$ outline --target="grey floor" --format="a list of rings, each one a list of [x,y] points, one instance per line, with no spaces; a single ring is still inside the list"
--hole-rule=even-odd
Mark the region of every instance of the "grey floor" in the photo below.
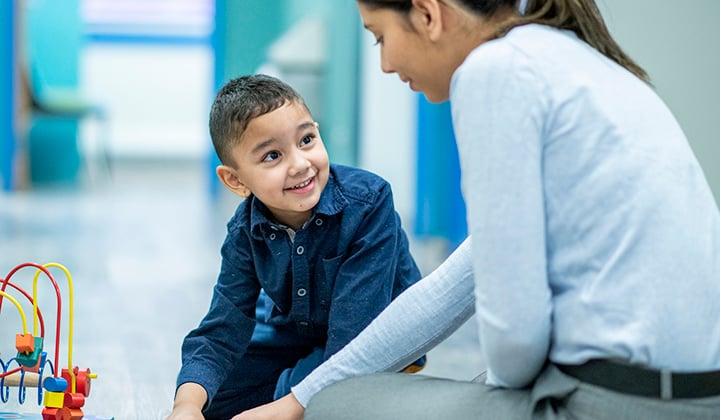
[[[112,173],[97,171],[93,177],[85,175],[76,187],[41,187],[23,191],[0,194],[0,278],[4,278],[17,265],[27,262],[42,264],[53,262],[64,264],[72,273],[74,290],[73,364],[98,374],[84,408],[84,413],[113,417],[118,420],[148,420],[164,418],[171,409],[175,375],[179,367],[179,347],[185,333],[195,326],[206,310],[219,264],[218,250],[224,235],[224,226],[237,201],[223,192],[214,200],[208,195],[204,164],[197,163],[121,162],[114,165]],[[429,354],[429,364],[423,374],[460,379],[471,379],[483,368],[477,351],[474,324],[473,319]],[[18,311],[5,300],[0,315],[0,360],[14,355],[14,336],[22,327]],[[412,249],[424,274],[433,269],[445,256],[437,244],[412,240]],[[61,335],[60,366],[68,365],[67,282],[61,270],[51,269],[59,284],[63,298],[64,320]],[[18,404],[18,389],[10,388],[9,403],[0,403],[0,411],[40,412],[35,391],[29,388],[23,405]],[[55,302],[51,287],[46,280],[39,280],[39,306],[49,320],[47,328],[53,331]],[[33,269],[22,269],[12,280],[27,290],[32,290]],[[45,346],[52,353],[54,349],[54,334],[50,332]],[[30,315],[32,307],[24,309]]]

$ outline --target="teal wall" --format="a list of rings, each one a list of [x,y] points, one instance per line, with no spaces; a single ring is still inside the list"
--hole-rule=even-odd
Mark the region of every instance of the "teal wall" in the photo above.
[[[328,150],[332,161],[355,166],[358,162],[358,120],[360,95],[359,55],[360,20],[355,1],[326,0],[331,4],[330,13],[326,20],[327,24],[328,58],[323,87],[323,96],[325,116],[323,139],[327,138]],[[306,3],[300,0],[295,2]]]
[[[80,0],[56,0],[52,1],[30,1],[24,8],[27,12],[25,16],[26,49],[25,54],[26,58],[33,66],[45,85],[53,87],[77,88],[79,76],[79,59],[83,42],[83,26],[80,13]],[[39,90],[44,86],[38,86]]]
[[[213,94],[218,90],[229,80],[244,74],[253,73],[266,57],[267,49],[282,32],[284,25],[285,0],[215,0],[215,27],[212,37],[212,42],[214,53],[214,79]],[[212,195],[218,195],[220,184],[215,174],[215,168],[220,162],[211,146],[208,151],[208,173],[209,189]]]
[[[255,72],[266,60],[269,46],[296,23],[306,17],[319,16],[326,22],[327,61],[322,73],[322,95],[324,118],[322,125],[323,138],[332,161],[337,163],[357,164],[358,79],[358,38],[360,29],[355,2],[332,0],[314,0],[310,2],[303,0],[216,0],[216,24],[213,42],[215,53],[215,92],[230,78]],[[218,185],[214,178],[214,168],[218,161],[211,150],[211,189],[216,192]]]
[[[357,164],[358,56],[359,19],[355,2],[331,0],[248,0],[216,0],[216,31],[214,44],[216,51],[216,89],[233,77],[254,72],[266,59],[269,46],[296,23],[309,16],[321,16],[326,24],[326,38],[327,63],[323,70],[322,95],[324,113],[323,136],[331,158],[336,163]]]
[[[281,34],[284,24],[284,9],[285,0],[216,0],[216,26],[213,41],[215,52],[215,78],[216,90],[231,78],[254,72],[259,65],[265,60],[267,47]]]
[[[310,16],[321,16],[325,24],[327,61],[323,71],[322,96],[324,115],[321,131],[331,160],[336,163],[354,165],[358,164],[358,142],[359,76],[359,48],[360,20],[355,1],[324,0],[285,0],[284,31],[304,18]]]
[[[28,160],[31,178],[37,174],[44,180],[54,181],[57,174],[74,182],[79,166],[79,155],[77,141],[78,126],[76,120],[70,119],[62,121],[57,118],[32,114],[27,133],[17,133],[15,125],[17,117],[15,106],[16,87],[14,83],[16,72],[27,71],[36,94],[41,97],[46,88],[53,87],[77,90],[79,58],[82,41],[82,26],[80,16],[80,0],[37,1],[24,3],[5,0],[0,2],[0,104],[0,167],[3,189],[8,190],[26,181],[13,178],[18,153],[16,136],[26,137],[28,144]],[[53,172],[57,167],[56,162],[61,164],[60,172]],[[17,33],[17,27],[23,27],[23,34]],[[17,38],[24,39],[21,44]]]
[[[315,0],[311,1],[303,0],[285,0],[284,9],[284,24],[286,28],[288,28],[305,17],[311,15],[328,16],[335,4],[344,3],[349,3],[349,2],[333,0]],[[350,4],[355,7],[354,3]]]
[[[51,91],[76,92],[79,88],[79,61],[83,43],[84,31],[80,11],[80,0],[27,1],[24,11],[25,42],[23,57],[25,67],[30,73],[30,78],[34,93],[43,103]],[[33,112],[31,117],[27,135],[29,176],[32,184],[58,184],[75,185],[78,180],[81,163],[81,154],[79,146],[79,118],[75,116]]]

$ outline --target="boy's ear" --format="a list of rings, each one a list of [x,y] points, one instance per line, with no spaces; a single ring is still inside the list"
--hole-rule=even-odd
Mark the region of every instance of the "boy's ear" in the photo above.
[[[216,168],[216,173],[221,182],[230,190],[241,197],[246,198],[250,195],[250,191],[242,182],[238,175],[236,170],[231,167],[225,165],[221,165]]]
[[[418,30],[424,33],[433,41],[437,41],[443,30],[442,9],[441,0],[412,0],[413,7],[412,10],[413,16],[411,17],[413,22]]]

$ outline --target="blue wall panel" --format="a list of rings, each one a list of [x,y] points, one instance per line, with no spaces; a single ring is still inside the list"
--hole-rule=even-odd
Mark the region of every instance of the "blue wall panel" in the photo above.
[[[418,160],[417,187],[417,210],[415,226],[416,236],[439,237],[447,239],[453,249],[460,244],[467,234],[465,203],[462,197],[460,186],[460,173],[458,153],[453,132],[450,107],[449,103],[430,104],[423,95],[418,95],[418,137],[417,156]]]
[[[0,178],[4,191],[12,188],[14,182],[13,177],[13,163],[15,151],[15,144],[14,121],[16,117],[15,100],[15,87],[14,83],[16,34],[15,29],[15,12],[16,2],[12,0],[2,0],[0,4]]]

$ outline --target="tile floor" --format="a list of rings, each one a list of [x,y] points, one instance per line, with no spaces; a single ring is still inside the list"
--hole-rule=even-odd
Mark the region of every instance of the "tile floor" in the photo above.
[[[219,264],[218,250],[224,236],[225,223],[237,202],[232,196],[222,193],[215,199],[209,198],[203,164],[191,162],[121,162],[114,165],[112,174],[97,173],[91,179],[84,176],[80,187],[40,187],[31,190],[0,194],[0,277],[5,277],[14,266],[26,262],[43,263],[56,262],[68,267],[73,277],[74,299],[73,365],[90,368],[99,378],[92,380],[92,391],[84,407],[85,413],[113,417],[117,420],[144,420],[163,419],[171,409],[175,375],[179,367],[179,347],[185,333],[195,326],[206,310]],[[477,339],[472,320],[429,354],[429,364],[423,374],[470,380],[483,368],[473,344]],[[0,360],[14,353],[14,334],[18,332],[20,317],[6,300],[0,314]],[[437,245],[413,241],[413,250],[423,272],[428,273],[444,256]],[[28,389],[25,404],[19,405],[17,388],[10,388],[8,403],[0,403],[0,411],[40,412],[36,391]],[[53,324],[55,308],[52,289],[41,282],[39,288],[40,309]],[[60,366],[68,366],[67,314],[64,317],[60,351]],[[31,291],[33,269],[22,269],[12,280]],[[64,311],[68,308],[67,282],[59,270],[51,269],[61,287]],[[54,348],[53,343],[46,343],[46,349]]]

